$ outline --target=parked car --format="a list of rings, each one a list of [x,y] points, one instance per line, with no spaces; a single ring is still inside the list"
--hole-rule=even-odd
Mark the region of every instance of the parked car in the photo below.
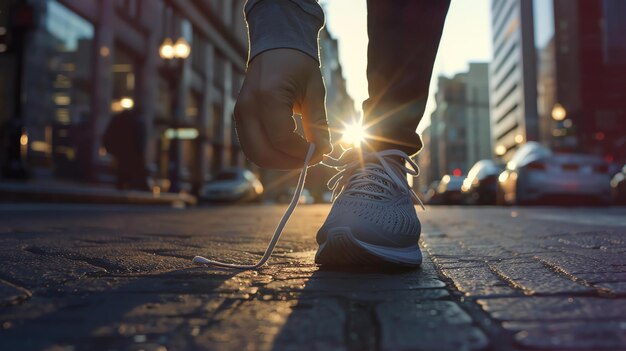
[[[437,204],[437,200],[436,192],[440,181],[436,179],[436,181],[431,182],[429,186],[422,192],[422,199],[424,203],[429,204]]]
[[[250,201],[257,200],[262,195],[264,190],[262,185],[258,178],[249,170],[242,168],[227,168],[218,173],[215,177],[202,188],[199,195],[200,200],[211,201]]]
[[[580,204],[582,200],[591,200],[602,203],[608,203],[610,199],[609,172],[608,164],[599,156],[569,153],[554,153],[545,147],[535,142],[528,142],[517,150],[498,179],[498,191],[497,200],[499,204],[521,204],[538,203],[566,198],[573,198],[577,200],[574,204]]]
[[[291,186],[287,191],[279,195],[277,199],[278,203],[290,203],[294,195],[296,188]],[[303,188],[302,192],[298,200],[298,204],[313,204],[315,201],[314,197],[312,196],[310,192],[307,188]]]
[[[333,197],[332,191],[326,191],[322,193],[322,202],[325,203],[332,203]]]
[[[491,205],[496,204],[496,195],[498,178],[499,174],[503,171],[503,167],[490,160],[487,159],[478,161],[473,165],[463,183],[461,189],[468,204],[485,205]]]
[[[444,204],[448,205],[459,204],[463,204],[463,196],[461,190],[464,178],[460,176],[444,175],[438,185],[435,193],[431,199],[431,204]]]
[[[611,188],[612,195],[612,199],[615,204],[626,205],[626,165],[624,165],[620,172],[616,173],[611,180],[610,184]]]

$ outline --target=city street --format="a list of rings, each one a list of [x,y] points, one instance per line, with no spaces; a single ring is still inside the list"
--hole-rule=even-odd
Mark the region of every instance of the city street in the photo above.
[[[194,255],[240,263],[252,263],[259,259],[285,206],[231,206],[185,208],[97,205],[0,204],[0,350],[172,350],[195,349],[218,350],[486,350],[550,349],[567,350],[626,350],[626,208],[488,207],[432,207],[418,213],[423,223],[423,245],[426,256],[421,270],[395,272],[341,272],[319,269],[313,262],[316,231],[328,213],[329,205],[300,206],[295,211],[269,264],[258,271],[239,271],[192,265]]]

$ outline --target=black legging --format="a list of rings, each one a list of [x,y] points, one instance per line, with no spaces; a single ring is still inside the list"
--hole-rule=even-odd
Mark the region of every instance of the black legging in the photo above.
[[[450,1],[446,0],[368,0],[368,32],[369,38],[367,75],[369,86],[369,99],[364,102],[365,124],[368,128],[368,133],[374,138],[368,143],[376,150],[391,148],[400,149],[412,155],[422,148],[422,141],[415,131],[425,111],[432,71]]]

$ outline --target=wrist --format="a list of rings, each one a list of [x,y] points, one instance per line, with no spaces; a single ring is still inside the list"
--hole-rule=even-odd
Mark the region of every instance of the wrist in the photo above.
[[[300,1],[304,4],[299,5],[292,1],[278,0],[265,0],[263,1],[254,1],[246,5],[246,19],[248,23],[250,44],[250,48],[248,62],[252,61],[259,54],[272,49],[287,48],[298,50],[310,56],[319,63],[318,33],[324,24],[323,12],[317,3],[313,1]]]

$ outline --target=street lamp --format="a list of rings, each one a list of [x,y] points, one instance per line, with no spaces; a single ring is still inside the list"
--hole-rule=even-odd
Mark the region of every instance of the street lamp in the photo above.
[[[173,47],[174,51],[174,56],[181,59],[186,59],[189,57],[191,49],[189,44],[184,38],[180,37],[176,42]]]
[[[498,156],[502,156],[506,154],[507,150],[506,146],[505,146],[501,144],[499,145],[497,145],[495,149],[495,154]]]
[[[134,101],[132,98],[128,97],[122,97],[119,102],[122,109],[127,110],[132,109],[134,106]]]
[[[562,121],[567,117],[567,113],[566,109],[560,104],[558,103],[554,105],[554,106],[551,113],[552,118],[556,121]]]
[[[179,86],[182,75],[183,65],[183,61],[189,57],[191,52],[191,48],[189,44],[183,37],[179,37],[175,43],[170,37],[165,37],[159,48],[159,55],[163,60],[162,72],[168,83],[172,100],[172,130],[178,131],[179,113],[180,110],[178,94]],[[180,167],[179,144],[179,135],[175,131],[170,139],[168,174],[170,179],[170,192],[180,192]]]
[[[165,60],[169,60],[174,58],[174,49],[172,40],[169,38],[165,38],[160,47],[159,52],[161,58]]]
[[[161,44],[159,50],[159,54],[161,58],[167,61],[175,59],[186,59],[189,57],[191,50],[189,43],[182,37],[178,38],[175,44],[172,39],[168,37],[166,37]]]

